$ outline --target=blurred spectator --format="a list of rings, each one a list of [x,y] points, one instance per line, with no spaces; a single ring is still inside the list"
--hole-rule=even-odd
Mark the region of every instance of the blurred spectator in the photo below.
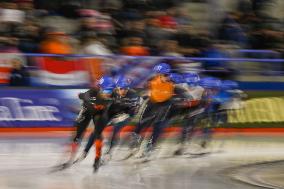
[[[28,86],[29,84],[29,75],[22,63],[21,60],[17,59],[13,59],[11,63],[12,63],[12,69],[10,75],[10,80],[9,85],[12,86]]]
[[[208,48],[203,52],[202,53],[203,57],[210,58],[218,58],[222,59],[224,58],[228,58],[224,51],[220,48],[220,44],[213,43],[212,45],[208,45]],[[209,60],[204,62],[203,64],[204,68],[209,69],[221,67],[226,67],[226,61],[222,60]]]
[[[134,33],[129,37],[125,38],[122,45],[123,45],[120,51],[121,51],[122,54],[132,56],[145,56],[150,55],[149,50],[148,48],[144,46],[144,41],[143,36],[142,36],[138,33]]]
[[[151,0],[149,1],[152,7],[157,10],[162,10],[167,9],[180,4],[183,1],[181,0]]]
[[[25,17],[25,12],[20,10],[18,10],[18,8],[17,4],[12,1],[3,1],[5,2],[1,3],[1,15],[0,20],[3,24],[3,22],[8,23],[14,23],[12,24],[18,23],[22,23],[24,21]]]
[[[281,31],[281,29],[276,28],[270,23],[266,21],[262,17],[252,30],[250,34],[250,39],[251,47],[255,49],[268,49],[272,50],[279,47],[283,42],[283,31]]]
[[[159,16],[158,18],[160,23],[160,27],[167,29],[176,29],[177,27],[177,25],[176,18],[175,18],[177,10],[176,7],[172,7],[168,9],[164,12],[164,14]]]
[[[84,32],[91,31],[95,31],[95,22],[94,18],[90,17],[83,17],[85,18],[81,18],[80,25],[80,27],[78,33],[77,32],[78,37],[82,36]]]
[[[100,41],[95,32],[89,31],[90,32],[86,32],[83,37],[83,43],[81,48],[82,50],[81,54],[98,55],[111,55],[112,53],[105,44],[106,44],[106,42],[104,43]]]
[[[27,11],[28,12],[34,9],[34,7],[33,0],[16,0],[15,2],[18,4],[19,8],[20,9],[24,11]]]
[[[40,20],[39,24],[43,27],[50,27],[54,28],[58,31],[64,32],[67,34],[71,34],[77,31],[79,26],[79,11],[81,7],[81,5],[80,1],[76,0],[66,1],[58,0],[51,3],[49,4],[44,2],[40,2],[40,4],[45,4],[47,5],[42,7],[47,9],[47,14],[44,15]]]
[[[247,46],[247,42],[248,40],[246,35],[241,27],[241,25],[237,22],[239,18],[239,14],[236,12],[231,12],[227,13],[224,19],[221,24],[221,26],[219,30],[218,39],[223,40],[229,41],[237,44],[243,47],[245,47]]]
[[[77,31],[80,25],[79,21],[78,19],[74,19],[68,18],[65,17],[56,13],[48,13],[50,14],[46,15],[42,18],[39,21],[40,26],[43,27],[54,28],[55,30],[63,32],[67,34],[71,34]]]
[[[187,9],[182,7],[183,8],[177,8],[175,15],[175,21],[176,21],[178,25],[190,25],[190,17],[188,13],[188,10]]]
[[[180,52],[186,56],[195,56],[199,54],[199,50],[198,48],[201,44],[202,46],[201,42],[197,36],[192,33],[192,27],[188,25],[181,25],[178,30],[178,33],[176,34],[176,38],[180,47]]]
[[[139,34],[141,37],[145,39],[146,38],[145,31],[145,22],[142,15],[139,12],[135,11],[123,11],[118,14],[117,20],[115,20],[117,25],[118,25],[116,32],[116,35],[115,35],[119,43],[121,44],[125,38],[130,37],[132,34],[133,33]]]
[[[150,2],[152,1],[150,0],[151,1],[139,0],[122,0],[123,5],[123,9],[132,9],[141,10],[141,11],[146,9],[150,7],[149,1]]]
[[[18,45],[18,39],[16,35],[17,33],[17,26],[23,22],[24,18],[24,12],[16,9],[18,8],[17,4],[12,2],[13,1],[5,1],[0,3],[0,21],[1,25],[0,30],[0,51],[3,52],[18,52],[17,43]]]
[[[107,14],[99,14],[96,18],[95,25],[96,31],[101,34],[114,34],[114,29],[113,25],[111,21],[111,17]]]
[[[244,14],[248,14],[252,13],[252,0],[239,0],[237,6],[237,10],[243,13]]]
[[[265,9],[271,5],[268,4],[275,3],[275,0],[251,0],[252,2],[252,8],[254,12],[257,16],[264,16],[265,10]]]
[[[18,47],[17,49],[18,39],[16,37],[10,36],[1,36],[0,39],[0,52],[3,53],[15,53],[19,52]]]
[[[137,20],[131,21],[129,29],[131,32],[135,32],[141,34],[139,35],[144,35],[145,31],[145,20],[143,19],[139,19]]]
[[[74,50],[69,41],[68,42],[69,37],[68,35],[62,32],[51,32],[47,34],[47,38],[40,44],[40,52],[50,54],[70,54],[74,53]]]
[[[206,50],[202,52],[202,57],[215,59],[217,60],[209,60],[203,61],[203,68],[208,71],[205,72],[206,74],[214,77],[218,77],[224,79],[230,79],[233,75],[233,71],[230,67],[229,62],[225,59],[230,57],[227,54],[224,49],[221,48],[224,47],[220,44],[216,43],[212,43],[211,45],[209,44],[207,49]]]
[[[180,57],[183,55],[179,53],[179,47],[178,42],[177,40],[173,38],[174,39],[166,39],[161,41],[160,44],[160,55],[165,56],[171,56]]]
[[[79,0],[70,0],[68,1],[61,1],[61,2],[60,6],[58,10],[59,14],[67,18],[74,19],[78,18],[78,11],[81,7],[82,5],[81,6],[81,1]]]
[[[81,9],[78,11],[81,18],[81,26],[80,31],[85,31],[94,30],[99,33],[109,34],[113,34],[114,32],[114,28],[112,23],[111,20],[112,19],[108,14],[99,12],[99,11],[88,9]]]
[[[18,42],[18,38],[16,36],[16,27],[15,25],[11,25],[7,23],[2,23],[0,29],[0,52],[18,52],[18,47],[17,49]]]
[[[157,47],[157,45],[160,41],[161,40],[167,38],[171,35],[170,32],[163,30],[160,26],[159,20],[156,18],[149,18],[147,21],[147,26],[145,30],[146,34],[148,37],[147,41],[150,46],[153,47]]]
[[[25,18],[26,20],[30,20],[31,19],[36,20],[40,19],[40,17],[48,13],[47,12],[47,11],[39,9],[35,9],[34,7],[34,3],[33,0],[15,0],[15,1],[17,4],[20,10],[24,12],[25,14]]]
[[[25,53],[38,53],[39,51],[39,43],[40,39],[39,32],[40,29],[38,25],[31,21],[27,21],[23,24],[25,25],[20,26],[17,28],[18,32],[17,36],[19,37],[19,41],[18,46],[19,50]]]
[[[97,3],[99,4],[95,7],[99,7],[99,10],[102,11],[109,11],[109,12],[118,10],[122,8],[122,2],[117,0],[102,0],[100,1],[94,2],[92,3]],[[88,7],[87,5],[86,7]]]
[[[99,39],[99,41],[107,47],[110,51],[114,53],[118,53],[119,48],[118,50],[118,48],[117,39],[112,35],[105,33],[98,33],[97,35]]]

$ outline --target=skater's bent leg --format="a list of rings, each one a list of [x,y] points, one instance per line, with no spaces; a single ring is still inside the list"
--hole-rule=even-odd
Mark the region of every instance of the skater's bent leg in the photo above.
[[[157,142],[160,136],[163,131],[164,127],[168,124],[168,121],[161,121],[154,125],[152,137],[152,145],[154,146]]]
[[[79,143],[82,138],[83,135],[90,122],[92,118],[91,114],[85,110],[81,110],[80,114],[79,115],[74,124],[74,125],[76,128],[76,132],[74,137],[73,138],[73,142]]]
[[[123,127],[128,121],[124,121],[122,122],[117,124],[113,126],[113,131],[110,141],[109,148],[107,153],[111,153],[111,151],[113,147],[114,146],[116,141],[117,141],[117,136],[120,131]]]
[[[84,150],[84,151],[87,155],[90,149],[94,143],[95,139],[95,132],[92,132],[91,135],[90,135],[87,143]]]
[[[104,129],[107,125],[107,124],[109,121],[109,120],[108,116],[104,115],[103,115],[97,120],[96,124],[94,134],[96,150],[96,158],[100,158],[101,154],[102,144],[102,133]],[[97,156],[98,155],[100,156]]]
[[[95,151],[96,149],[95,158],[96,159],[100,159],[101,158],[102,144],[102,139],[96,139],[95,142],[95,147],[96,145]]]
[[[80,142],[81,142],[84,132],[85,134],[86,129],[88,126],[92,117],[86,109],[82,109],[79,115],[74,124],[74,125],[76,128],[76,132],[73,138],[69,148],[68,150],[67,150],[69,154],[70,152],[70,157],[69,161],[73,161],[74,158],[78,150]]]

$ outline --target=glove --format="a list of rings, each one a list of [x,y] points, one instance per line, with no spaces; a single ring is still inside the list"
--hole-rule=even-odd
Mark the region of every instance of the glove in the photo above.
[[[106,107],[104,105],[100,105],[94,104],[93,107],[95,110],[102,110]]]
[[[188,102],[189,107],[194,107],[200,104],[200,100],[192,100]]]
[[[79,99],[84,100],[84,93],[79,93],[78,95]]]

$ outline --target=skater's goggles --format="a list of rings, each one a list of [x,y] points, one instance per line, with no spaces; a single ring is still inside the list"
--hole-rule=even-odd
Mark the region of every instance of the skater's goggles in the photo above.
[[[118,90],[129,90],[129,87],[117,87]]]
[[[112,89],[104,89],[103,91],[102,89],[102,93],[107,94],[111,94],[112,93]]]

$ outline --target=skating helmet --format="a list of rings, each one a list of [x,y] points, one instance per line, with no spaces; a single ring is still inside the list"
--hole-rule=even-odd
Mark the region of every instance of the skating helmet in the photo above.
[[[205,77],[207,78],[203,78],[199,81],[199,85],[205,88],[210,89],[220,89],[221,85],[221,80],[220,80],[216,78],[210,77]]]
[[[186,83],[190,85],[194,85],[198,84],[198,83],[200,80],[200,78],[198,74],[196,73],[188,73],[184,74],[184,79]]]
[[[169,64],[165,63],[162,63],[155,65],[153,69],[154,72],[160,74],[169,74],[171,70],[171,68]]]
[[[234,81],[228,80],[226,80],[222,82],[221,88],[224,90],[231,90],[239,88],[238,87],[238,83]]]
[[[127,78],[124,76],[119,76],[116,81],[116,87],[124,89],[126,89],[130,88],[131,84],[131,80]]]
[[[180,74],[175,73],[171,73],[169,76],[170,80],[175,83],[178,84],[184,83],[184,79],[182,75]]]
[[[100,78],[98,82],[99,87],[103,90],[103,92],[107,93],[111,93],[115,86],[115,84],[113,80],[110,76],[104,76]]]

